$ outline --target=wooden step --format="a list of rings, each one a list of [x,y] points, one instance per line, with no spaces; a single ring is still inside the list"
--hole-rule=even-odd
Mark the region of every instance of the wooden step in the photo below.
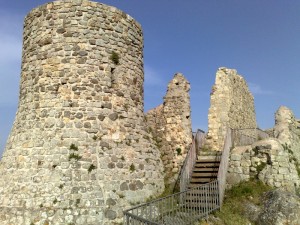
[[[219,163],[209,162],[205,163],[197,163],[195,164],[195,168],[205,168],[210,167],[215,168],[219,168]]]
[[[195,172],[195,170],[192,174],[192,177],[195,178],[212,178],[212,177],[216,178],[218,173],[217,171],[207,172]]]
[[[185,204],[199,204],[197,205],[207,204],[205,203],[210,204],[215,203],[219,201],[219,196],[217,195],[213,195],[215,196],[204,196],[200,199],[201,198],[195,199],[197,198],[191,199],[185,199]]]
[[[210,208],[217,208],[219,207],[217,203],[216,202],[212,203],[207,203],[209,204],[203,203],[194,203],[190,202],[192,203],[187,203],[185,206],[185,207],[192,208],[206,209],[207,207]]]
[[[187,188],[189,189],[193,189],[199,187],[199,186],[207,183],[209,182],[204,181],[206,182],[190,182],[190,183]],[[210,182],[214,180],[216,179],[212,179],[211,181],[210,179]]]
[[[207,183],[216,179],[206,178],[192,178],[191,181],[191,183],[197,183],[202,184]]]
[[[201,151],[199,152],[199,156],[218,156],[222,155],[222,151],[211,151],[207,150],[209,151]]]
[[[190,192],[187,192],[186,195],[201,195],[207,193],[217,193],[219,192],[219,188],[217,187],[208,189],[205,189],[205,188],[190,190]]]
[[[193,171],[194,172],[198,173],[199,172],[211,172],[218,173],[218,168],[212,167],[195,167]]]
[[[196,159],[196,164],[199,163],[220,163],[220,160],[214,159],[210,160],[212,159],[198,159],[197,161]]]
[[[206,197],[210,199],[210,198],[218,196],[218,191],[216,190],[214,191],[208,192],[204,191],[200,192],[197,194],[189,194],[184,197],[185,200],[190,200],[201,201],[201,199],[206,198]]]

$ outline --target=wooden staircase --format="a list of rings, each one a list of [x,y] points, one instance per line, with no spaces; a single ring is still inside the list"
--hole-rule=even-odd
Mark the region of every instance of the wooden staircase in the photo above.
[[[193,170],[192,177],[192,178],[188,187],[190,189],[194,187],[198,186],[202,184],[208,183],[212,181],[217,179],[218,171],[220,163],[221,153],[219,152],[214,151],[210,151],[208,152],[203,152],[199,155]]]
[[[203,152],[199,155],[193,170],[192,177],[188,188],[191,189],[204,184],[208,183],[212,181],[217,180],[218,171],[220,163],[221,156],[221,152],[215,152],[209,151],[211,152]],[[213,208],[217,206],[218,202],[216,202],[216,198],[219,194],[219,191],[217,187],[213,187],[215,188],[210,188],[210,190],[202,189],[195,190],[191,192],[187,193],[185,200],[189,208],[201,209],[207,206]]]
[[[178,180],[180,188],[180,192],[140,205],[124,211],[124,220],[126,225],[139,224],[142,220],[144,224],[171,225],[192,225],[199,220],[208,216],[208,214],[219,209],[223,202],[226,183],[226,175],[228,168],[229,153],[232,146],[231,129],[228,127],[226,134],[222,152],[210,151],[203,150],[205,139],[205,134],[203,131],[199,130],[195,133],[191,148],[188,152]]]

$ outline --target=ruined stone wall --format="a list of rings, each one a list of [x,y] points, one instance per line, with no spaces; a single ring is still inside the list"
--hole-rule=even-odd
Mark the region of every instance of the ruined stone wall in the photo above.
[[[166,120],[164,116],[164,107],[162,103],[161,105],[157,106],[157,107],[150,110],[145,114],[148,127],[153,139],[156,143],[157,147],[161,148],[164,140],[165,140],[165,134]]]
[[[228,69],[223,67],[218,69],[214,86],[212,88],[208,118],[208,125],[207,144],[211,150],[221,151],[223,146],[227,127],[235,129],[246,128],[257,128],[254,104],[254,99],[248,88],[247,84],[242,76],[237,74],[237,71],[233,69]]]
[[[124,210],[131,204],[145,201],[148,197],[159,194],[164,190],[163,167],[159,151],[152,141],[144,123],[143,104],[143,38],[140,25],[129,16],[115,8],[98,3],[84,0],[65,0],[46,4],[31,11],[26,17],[24,27],[22,65],[18,111],[0,165],[0,224],[115,224],[121,224]]]
[[[300,162],[300,129],[299,124],[292,111],[288,108],[284,106],[281,106],[277,111],[275,114],[275,119],[274,136],[284,145],[291,149],[291,150],[295,155]]]
[[[270,138],[256,142],[251,145],[238,147],[234,148],[231,152],[227,180],[229,186],[236,184],[243,180],[248,180],[251,178],[257,178],[263,182],[273,187],[280,188],[293,192],[299,191],[300,185],[300,157],[299,153],[300,139],[297,133],[299,129],[296,120],[292,111],[286,107],[281,106],[275,114],[275,128],[269,129],[276,138]]]
[[[300,120],[298,119],[296,119],[296,133],[300,138]]]
[[[231,152],[227,178],[227,182],[229,187],[238,183],[244,180],[248,180],[251,178],[257,178],[269,186],[283,189],[294,193],[300,188],[300,178],[297,169],[298,164],[294,154],[290,150],[289,148],[281,144],[279,140],[274,138],[267,139],[256,142],[250,146],[243,146],[234,148]]]
[[[177,73],[169,83],[167,92],[164,98],[164,103],[156,108],[149,111],[146,115],[147,122],[157,143],[162,155],[162,159],[164,164],[166,177],[167,182],[170,184],[175,182],[183,162],[192,142],[191,115],[189,90],[191,89],[189,83],[181,73]]]

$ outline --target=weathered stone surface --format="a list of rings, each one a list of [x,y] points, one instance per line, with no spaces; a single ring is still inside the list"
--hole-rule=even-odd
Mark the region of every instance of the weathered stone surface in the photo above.
[[[56,225],[65,224],[120,224],[122,220],[122,211],[134,204],[161,193],[164,189],[163,165],[160,158],[161,154],[147,133],[143,112],[143,38],[140,25],[130,17],[116,8],[85,0],[65,0],[45,4],[31,11],[25,18],[22,69],[18,112],[0,164],[0,225],[17,224],[46,224]],[[114,62],[111,57],[113,51],[119,55],[119,63]],[[136,165],[134,169],[130,169],[132,164]]]
[[[296,225],[300,224],[300,198],[296,195],[288,192],[284,192],[279,190],[272,190],[274,191],[267,192],[264,197],[263,203],[264,207],[256,222],[259,225],[286,225],[284,224]]]
[[[223,67],[218,69],[216,76],[216,80],[211,92],[210,107],[208,117],[208,125],[207,144],[210,149],[218,151],[221,151],[224,143],[224,138],[226,134],[227,128],[239,129],[244,128],[257,128],[253,96],[252,96],[244,79],[241,75],[238,75],[236,70],[224,68]]]
[[[290,149],[298,160],[300,161],[300,131],[299,122],[295,117],[292,111],[288,108],[284,106],[281,106],[277,111],[275,115],[275,119],[274,136],[284,145]]]
[[[243,209],[246,218],[250,219],[249,220],[254,222],[257,221],[259,216],[261,212],[261,207],[258,206],[250,202],[246,201],[244,203],[244,211]]]
[[[164,98],[164,103],[161,105],[147,112],[146,117],[148,125],[155,141],[161,152],[165,170],[166,181],[171,184],[175,182],[178,175],[178,173],[192,142],[191,114],[189,90],[190,90],[190,84],[182,74],[177,73],[169,83],[167,92]]]
[[[298,192],[300,187],[300,154],[300,141],[298,121],[294,116],[292,111],[286,107],[282,106],[278,110],[275,115],[275,127],[268,130],[269,134],[276,137],[274,138],[270,138],[253,143],[252,146],[248,146],[236,147],[231,151],[227,182],[229,186],[238,183],[243,180],[247,180],[252,177],[257,177],[263,182],[271,186],[283,189],[292,192]]]
[[[300,179],[297,170],[297,160],[291,151],[281,144],[279,140],[274,138],[267,139],[256,142],[250,146],[243,146],[234,148],[231,152],[227,178],[227,182],[229,187],[244,180],[248,180],[251,178],[257,178],[267,185],[280,188],[295,193],[300,186]]]

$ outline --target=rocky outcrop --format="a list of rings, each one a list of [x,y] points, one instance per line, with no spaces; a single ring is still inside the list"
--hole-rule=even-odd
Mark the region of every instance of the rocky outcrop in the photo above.
[[[146,120],[156,142],[161,152],[163,162],[165,169],[165,174],[167,182],[170,184],[175,182],[183,162],[192,142],[191,115],[189,89],[190,91],[190,84],[182,74],[177,73],[169,83],[167,92],[164,98],[163,104],[154,109],[151,110],[146,113]]]
[[[263,208],[258,218],[255,222],[259,225],[287,225],[285,224],[294,225],[300,225],[300,198],[296,195],[288,192],[284,192],[279,190],[273,190],[265,193],[263,200]]]
[[[207,144],[210,149],[218,151],[221,151],[223,146],[227,128],[237,129],[248,128],[257,128],[254,104],[254,99],[248,88],[247,83],[241,75],[238,75],[236,70],[222,67],[218,69],[214,86],[212,88],[210,102],[210,107],[208,117],[208,125]]]
[[[206,221],[201,221],[198,225],[212,225],[219,224],[217,225],[236,224],[246,224],[269,225],[300,225],[300,198],[296,195],[289,192],[283,191],[278,189],[274,189],[263,193],[261,197],[255,200],[253,199],[251,195],[246,198],[242,198],[241,202],[237,203],[237,199],[233,200],[229,198],[227,199],[229,203],[228,204],[233,208],[231,212],[229,207],[225,205],[226,209],[222,212],[220,217],[218,217],[218,213],[214,215],[210,214],[206,219]],[[234,204],[234,203],[238,204],[238,210]],[[234,216],[233,220],[232,222],[230,216]],[[229,216],[225,215],[225,213],[229,213]],[[226,198],[225,203],[226,205]]]

